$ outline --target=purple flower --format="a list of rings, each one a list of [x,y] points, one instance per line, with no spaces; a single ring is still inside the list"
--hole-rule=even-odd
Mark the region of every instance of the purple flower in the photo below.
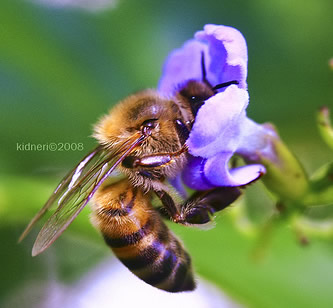
[[[239,84],[226,87],[210,98],[206,102],[199,110],[187,143],[191,157],[187,166],[183,172],[183,180],[191,189],[203,190],[219,186],[243,186],[257,179],[267,171],[262,164],[255,164],[229,169],[229,160],[235,154],[242,156],[246,162],[253,162],[260,161],[262,157],[274,160],[275,155],[270,139],[278,136],[271,127],[257,124],[246,116],[246,110],[249,100],[246,81],[247,75],[247,48],[245,39],[239,31],[231,27],[215,25],[205,25],[204,30],[196,33],[195,38],[186,42],[183,47],[172,52],[165,63],[164,72],[159,84],[159,91],[166,95],[172,95],[181,84],[190,79],[202,80],[201,56],[203,52],[207,74],[206,78],[213,86],[226,82],[236,80]]]

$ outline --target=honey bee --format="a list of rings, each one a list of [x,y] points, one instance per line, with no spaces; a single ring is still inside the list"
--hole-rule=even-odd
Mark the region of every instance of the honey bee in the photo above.
[[[47,221],[39,233],[32,250],[33,257],[40,254],[55,241],[76,217],[90,200],[92,200],[92,222],[101,232],[106,243],[122,263],[138,277],[150,285],[169,292],[176,292],[193,290],[195,286],[190,257],[180,242],[163,221],[163,216],[169,217],[172,221],[186,225],[193,224],[197,225],[209,222],[212,214],[223,209],[237,198],[241,194],[237,188],[230,188],[225,195],[226,188],[219,187],[204,191],[195,192],[190,198],[181,204],[177,204],[171,196],[166,182],[179,174],[186,164],[189,155],[186,143],[197,112],[207,99],[217,93],[218,89],[237,83],[232,81],[212,87],[206,79],[204,57],[202,52],[202,80],[189,80],[180,85],[172,98],[166,98],[154,90],[146,90],[127,97],[112,109],[109,114],[101,118],[94,128],[94,136],[99,144],[94,150],[80,161],[78,165],[65,176],[43,207],[32,220],[20,237],[20,241],[29,233],[32,228],[53,205],[57,205],[56,211]],[[116,168],[126,177],[111,184],[105,181]],[[163,205],[158,208],[152,206],[152,197],[156,195]]]

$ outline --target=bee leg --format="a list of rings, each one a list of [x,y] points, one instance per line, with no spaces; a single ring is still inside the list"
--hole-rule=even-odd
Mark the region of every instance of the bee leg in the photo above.
[[[166,153],[158,153],[150,155],[142,156],[143,157],[133,156],[128,156],[123,160],[122,165],[123,167],[128,168],[135,168],[140,167],[149,168],[162,167],[170,163],[176,158],[187,151],[188,149],[186,145],[183,145],[181,149],[180,150],[176,152]]]
[[[204,191],[198,191],[193,194],[181,207],[181,216],[185,224],[203,224],[207,223],[212,220],[213,214],[224,209],[236,200],[241,194],[240,188],[235,187],[218,187],[213,189]]]
[[[181,223],[182,219],[181,218],[181,214],[179,210],[171,196],[166,192],[162,190],[160,191],[155,191],[156,195],[158,196],[161,201],[163,205],[159,210],[163,217],[168,217],[172,219],[173,221],[177,223]]]
[[[162,200],[163,207],[159,208],[160,213],[165,217],[168,215],[174,222],[187,225],[192,224],[204,224],[210,222],[214,213],[223,210],[233,202],[241,195],[241,191],[235,187],[218,187],[213,189],[204,191],[197,191],[187,200],[181,206],[176,206],[172,198],[165,191],[156,191],[157,196]]]

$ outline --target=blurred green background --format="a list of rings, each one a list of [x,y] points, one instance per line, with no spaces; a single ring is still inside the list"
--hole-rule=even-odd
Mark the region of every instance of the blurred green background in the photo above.
[[[65,234],[42,256],[32,259],[30,253],[34,238],[31,234],[21,246],[16,244],[20,232],[44,202],[61,177],[95,146],[95,141],[90,137],[93,124],[117,101],[133,92],[143,88],[156,87],[164,60],[170,51],[180,46],[205,24],[212,23],[232,26],[243,32],[248,44],[249,58],[248,79],[250,98],[249,115],[259,123],[270,121],[276,124],[283,139],[296,154],[310,173],[322,164],[332,158],[332,154],[318,136],[314,115],[319,106],[326,105],[333,107],[333,73],[328,61],[333,57],[333,4],[332,0],[284,1],[248,1],[244,0],[224,1],[186,1],[120,0],[115,8],[95,13],[79,10],[56,9],[18,0],[1,0],[0,5],[0,205],[0,238],[1,242],[0,305],[28,281],[50,280],[49,259],[52,254],[57,278],[70,283],[111,253],[88,221],[89,210],[85,209]],[[300,246],[295,235],[286,224],[281,224],[273,234],[263,258],[259,261],[252,258],[257,242],[256,238],[244,234],[236,226],[229,211],[217,218],[217,227],[208,231],[200,231],[177,226],[170,226],[181,236],[192,255],[198,273],[216,284],[240,303],[252,307],[333,307],[333,239],[321,240],[314,238],[307,247]],[[253,204],[254,212],[249,214],[251,220],[258,221],[272,204],[259,183],[249,187],[247,200]],[[82,143],[84,149],[73,151],[22,151],[18,145],[25,143],[46,144],[53,143]]]

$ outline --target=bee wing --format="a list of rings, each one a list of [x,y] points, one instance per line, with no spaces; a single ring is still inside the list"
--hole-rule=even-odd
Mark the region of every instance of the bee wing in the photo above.
[[[97,147],[94,151],[87,155],[61,182],[39,213],[33,219],[21,236],[22,238],[30,231],[32,227],[45,213],[54,204],[58,204],[56,211],[47,221],[39,233],[36,240],[31,254],[34,256],[40,253],[50,246],[62,233],[76,217],[85,206],[99,187],[110,174],[137,145],[142,142],[143,137],[136,135],[111,149],[106,149],[101,146]]]
[[[78,175],[86,165],[90,162],[100,154],[103,146],[98,146],[96,149],[84,157],[75,168],[74,168],[65,176],[51,195],[40,211],[35,215],[19,238],[20,243],[28,234],[34,226],[47,212],[53,205],[57,204],[57,200],[65,193],[67,188],[68,188],[70,183],[73,179],[74,174]]]

